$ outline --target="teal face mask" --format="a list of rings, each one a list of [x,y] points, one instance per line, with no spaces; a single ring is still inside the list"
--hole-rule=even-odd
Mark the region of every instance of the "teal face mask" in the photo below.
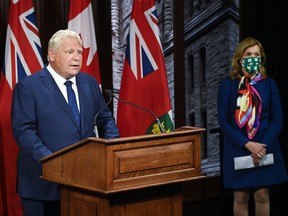
[[[246,71],[251,74],[252,73],[253,73],[259,70],[259,66],[261,65],[261,58],[259,57],[250,57],[246,58],[243,58],[242,61],[241,66],[242,64],[242,66],[245,70]]]

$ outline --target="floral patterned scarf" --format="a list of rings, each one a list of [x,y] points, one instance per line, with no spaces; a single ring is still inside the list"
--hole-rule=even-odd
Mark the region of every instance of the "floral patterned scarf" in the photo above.
[[[248,77],[242,76],[240,80],[238,89],[237,108],[235,112],[235,118],[236,122],[241,129],[245,124],[246,126],[249,140],[253,138],[257,132],[259,127],[260,116],[262,109],[262,100],[258,92],[253,85],[262,80],[262,77],[260,73],[256,73],[253,77]]]

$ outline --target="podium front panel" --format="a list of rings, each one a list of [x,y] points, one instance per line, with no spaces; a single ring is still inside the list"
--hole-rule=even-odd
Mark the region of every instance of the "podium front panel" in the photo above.
[[[168,133],[111,139],[89,138],[68,147],[42,159],[42,174],[41,178],[64,185],[71,186],[106,194],[160,185],[186,181],[198,178],[202,178],[201,173],[201,132],[205,129],[189,128],[191,127]]]
[[[199,162],[201,157],[200,146],[200,139],[199,135],[189,135],[188,135],[175,138],[175,137],[160,139],[142,140],[144,141],[131,142],[127,144],[108,146],[108,167],[108,186],[110,191],[128,189],[161,184],[165,184],[174,182],[187,180],[199,176],[201,171]]]

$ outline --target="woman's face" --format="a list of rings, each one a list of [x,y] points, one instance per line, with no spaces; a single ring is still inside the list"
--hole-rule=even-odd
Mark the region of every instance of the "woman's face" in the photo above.
[[[248,47],[244,52],[240,60],[240,64],[242,64],[243,58],[245,58],[256,57],[261,58],[261,51],[259,46],[257,45],[253,45],[255,46]],[[252,74],[247,72],[243,66],[242,69],[242,70],[245,76],[253,76],[253,72]]]

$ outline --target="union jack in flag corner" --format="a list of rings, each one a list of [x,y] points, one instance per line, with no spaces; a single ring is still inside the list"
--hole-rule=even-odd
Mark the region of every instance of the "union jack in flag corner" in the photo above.
[[[18,147],[15,142],[12,133],[10,118],[10,111],[12,100],[12,94],[15,84],[21,79],[39,70],[44,66],[42,56],[42,51],[38,29],[36,25],[36,19],[32,0],[21,0],[15,1],[10,0],[10,5],[8,23],[6,36],[5,53],[0,76],[0,168],[1,172],[0,179],[0,201],[2,204],[0,211],[0,215],[15,216],[22,216],[23,213],[19,197],[16,192],[16,188],[17,164],[16,165],[18,151]]]
[[[165,64],[162,46],[160,39],[160,35],[156,8],[154,0],[138,0],[133,2],[132,10],[129,33],[127,39],[127,45],[122,76],[117,113],[117,123],[121,137],[147,134],[160,133],[161,131],[155,116],[148,112],[120,101],[124,100],[143,107],[155,113],[156,117],[159,117],[162,127],[167,132],[173,130],[172,111]]]

